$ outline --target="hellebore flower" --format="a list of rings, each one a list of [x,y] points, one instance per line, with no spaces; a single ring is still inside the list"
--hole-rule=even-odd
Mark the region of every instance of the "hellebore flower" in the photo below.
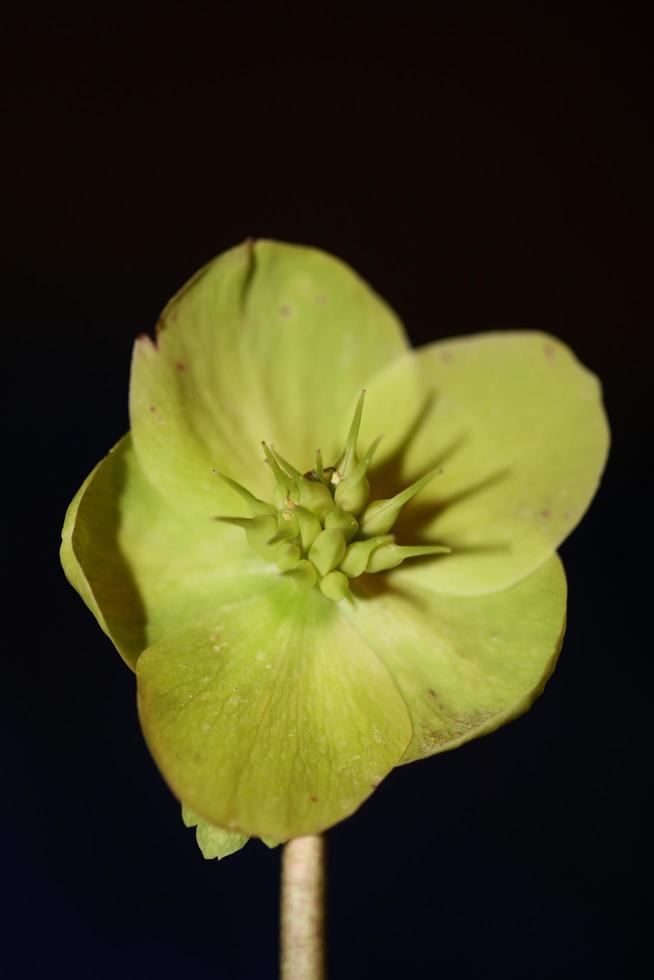
[[[135,343],[130,390],[131,430],[93,470],[69,507],[63,532],[62,561],[68,577],[137,677],[140,720],[150,750],[208,856],[235,851],[251,834],[272,843],[322,831],[356,810],[393,767],[440,752],[495,729],[525,711],[541,691],[556,662],[565,627],[566,582],[556,548],[579,521],[594,494],[607,452],[608,432],[598,382],[560,341],[539,332],[495,332],[437,342],[412,351],[395,314],[350,268],[318,250],[259,240],[227,251],[203,269],[167,304],[154,341],[143,335]]]

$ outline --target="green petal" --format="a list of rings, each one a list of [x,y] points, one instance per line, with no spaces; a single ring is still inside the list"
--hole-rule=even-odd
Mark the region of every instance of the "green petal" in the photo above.
[[[405,706],[384,665],[352,629],[334,603],[317,590],[280,575],[257,593],[245,593],[240,602],[217,603],[212,611],[148,649],[137,664],[140,715],[147,742],[163,774],[175,794],[212,823],[250,835],[280,840],[321,831],[352,813],[400,759],[412,734]]]
[[[78,559],[73,543],[74,530],[78,527],[78,517],[80,505],[85,497],[88,488],[98,472],[104,461],[100,461],[86,478],[67,509],[61,535],[60,560],[65,574],[69,582],[78,593],[95,617],[104,632],[110,636],[110,631],[87,578],[83,568]],[[79,531],[74,535],[79,541],[77,550],[87,551],[84,533]],[[113,447],[107,459],[111,459],[111,455],[119,447]],[[86,523],[83,517],[79,522],[79,527]],[[129,646],[129,641],[126,637],[126,646]]]
[[[393,574],[394,580],[420,583],[440,593],[479,594],[505,588],[539,566],[579,522],[594,495],[606,459],[609,435],[598,379],[578,362],[570,350],[555,338],[534,331],[484,334],[430,345],[387,369],[377,384],[368,385],[367,408],[383,417],[406,398],[405,417],[424,409],[403,450],[381,474],[380,488],[372,475],[373,496],[383,496],[438,465],[443,471],[403,512],[393,530],[401,544],[439,543],[453,548],[453,555],[430,562],[408,563]]]
[[[227,831],[210,823],[184,805],[182,809],[183,821],[186,827],[196,827],[196,839],[199,847],[205,859],[221,859],[234,853],[241,849],[250,840],[248,836],[235,832]]]
[[[216,468],[270,500],[271,484],[269,469],[262,465],[261,440],[265,439],[302,471],[309,469],[319,447],[327,464],[335,463],[349,424],[354,403],[370,376],[407,349],[402,326],[387,305],[345,264],[319,250],[259,240],[231,250],[207,265],[172,299],[161,316],[156,344],[146,337],[139,338],[134,349],[130,398],[132,426],[137,453],[148,476],[163,492],[195,504],[202,512],[244,513],[238,497],[212,478],[212,468]]]
[[[241,529],[173,510],[142,475],[128,434],[94,469],[68,508],[62,535],[61,559],[66,575],[131,667],[145,647],[211,605],[219,595],[226,598],[235,589],[245,589],[265,574],[268,567],[252,552]]]
[[[564,571],[556,554],[532,575],[502,593],[479,596],[439,596],[416,585],[403,585],[402,589],[373,591],[349,611],[354,626],[386,664],[404,698],[412,719],[414,735],[402,761],[409,762],[450,748],[494,730],[527,710],[542,690],[555,665],[565,629],[566,585]],[[366,582],[371,591],[380,581],[370,576]]]

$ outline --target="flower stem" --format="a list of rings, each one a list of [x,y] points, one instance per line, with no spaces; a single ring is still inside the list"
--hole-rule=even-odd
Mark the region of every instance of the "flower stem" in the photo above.
[[[325,980],[325,842],[323,836],[313,835],[290,840],[284,847],[282,858],[281,904],[281,980]]]

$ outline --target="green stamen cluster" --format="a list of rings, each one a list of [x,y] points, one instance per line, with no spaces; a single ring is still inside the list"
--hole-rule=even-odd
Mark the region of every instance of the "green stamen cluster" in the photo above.
[[[396,567],[408,558],[449,553],[450,549],[441,545],[408,546],[398,545],[390,532],[404,505],[429,483],[439,471],[434,469],[393,497],[368,503],[370,491],[367,473],[379,441],[375,440],[360,460],[356,453],[365,392],[361,392],[342,454],[336,466],[324,467],[320,449],[317,453],[315,468],[303,474],[266,443],[261,444],[275,482],[273,505],[258,499],[245,488],[224,474],[216,474],[243,498],[250,513],[250,518],[221,517],[216,519],[244,528],[250,546],[265,560],[275,563],[281,571],[300,577],[310,584],[316,584],[327,597],[335,601],[351,598],[349,580],[363,574],[381,572]]]

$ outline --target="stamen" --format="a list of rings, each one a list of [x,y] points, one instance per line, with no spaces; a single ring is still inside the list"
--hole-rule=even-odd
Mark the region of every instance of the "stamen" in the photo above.
[[[410,558],[451,553],[452,549],[448,547],[439,545],[427,546],[403,546],[392,543],[388,543],[375,550],[371,556],[366,569],[370,574],[395,568],[405,560]]]
[[[297,582],[306,586],[313,586],[318,584],[318,574],[314,565],[307,559],[300,559],[291,569],[284,572],[285,576],[296,580]]]
[[[295,567],[301,558],[300,548],[293,544],[277,545],[278,550],[274,556],[271,555],[268,560],[273,561],[281,571],[288,571]]]
[[[339,474],[342,479],[349,476],[357,462],[356,451],[361,420],[364,400],[366,392],[364,388],[360,394],[346,441],[343,454],[337,468]]]
[[[299,530],[301,544],[304,551],[307,552],[318,535],[322,530],[320,522],[316,515],[304,507],[296,507],[294,511],[296,518],[297,526]]]
[[[336,528],[342,531],[347,541],[351,541],[355,536],[358,530],[359,526],[358,522],[352,514],[347,512],[340,507],[337,507],[326,515],[324,522],[325,528]]]
[[[309,480],[302,476],[296,482],[299,492],[299,503],[304,507],[314,513],[319,520],[324,520],[326,514],[333,510],[335,506],[334,499],[327,486],[323,483],[313,480]]]
[[[303,475],[273,447],[270,447],[270,451],[279,465],[289,478],[294,482]]]
[[[361,520],[361,530],[363,534],[368,535],[384,534],[392,528],[402,508],[438,474],[442,472],[441,468],[436,468],[428,473],[392,498],[375,501],[368,506]]]
[[[346,548],[345,537],[341,531],[332,528],[321,531],[312,544],[308,556],[321,575],[326,575],[339,565],[345,554]]]
[[[225,516],[215,516],[211,519],[224,523],[239,527],[245,530],[249,529],[253,524],[254,518],[244,518]]]
[[[350,577],[357,577],[365,572],[371,556],[377,548],[385,544],[394,540],[392,535],[385,535],[367,539],[369,540],[353,542],[348,548],[345,555],[339,565],[340,570]]]
[[[280,510],[287,507],[291,504],[298,502],[299,496],[292,479],[283,471],[271,449],[265,442],[261,442],[266,457],[266,461],[272,471],[275,482],[274,500]]]
[[[353,597],[349,587],[349,581],[347,575],[340,571],[334,570],[322,578],[320,582],[320,588],[324,595],[336,602],[346,599],[352,602]]]
[[[295,531],[290,528],[282,528],[280,527],[276,533],[268,540],[267,544],[272,545],[282,542],[292,543],[298,536],[297,530]]]
[[[370,485],[366,475],[368,468],[381,439],[379,436],[372,444],[361,461],[357,463],[350,475],[342,480],[336,488],[335,495],[336,503],[344,509],[354,514],[360,513],[368,501],[370,490]]]
[[[216,476],[237,493],[238,493],[245,502],[252,516],[264,516],[269,514],[274,515],[276,512],[273,506],[255,497],[251,492],[231,478],[220,472],[214,469],[213,472]]]
[[[278,489],[284,489],[286,493],[290,493],[292,486],[292,482],[288,475],[283,471],[270,447],[263,441],[261,442],[267,462],[273,473]]]
[[[251,517],[218,516],[213,519],[244,529],[250,547],[264,560],[276,564],[280,571],[306,586],[318,586],[324,595],[335,602],[354,601],[348,580],[364,574],[390,570],[410,558],[448,554],[452,549],[443,545],[397,545],[393,534],[389,533],[403,506],[430,482],[440,469],[433,470],[393,497],[368,503],[370,486],[367,474],[380,439],[376,438],[360,461],[356,455],[365,391],[359,397],[339,466],[325,467],[320,448],[316,452],[315,468],[303,474],[266,442],[262,442],[265,458],[275,480],[274,505],[262,501],[234,480],[215,470],[215,474],[244,500]]]
[[[266,560],[275,560],[272,552],[276,546],[271,546],[268,542],[277,534],[278,526],[277,519],[270,514],[253,518],[216,517],[219,521],[243,528],[250,546],[262,557]]]

